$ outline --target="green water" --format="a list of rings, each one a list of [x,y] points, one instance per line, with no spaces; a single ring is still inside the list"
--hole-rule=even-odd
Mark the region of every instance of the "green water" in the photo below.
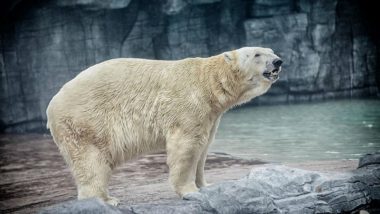
[[[223,116],[214,142],[211,147],[211,151],[223,152],[244,158],[259,159],[274,162],[291,162],[315,160],[357,159],[363,154],[371,152],[380,151],[380,100],[343,100],[318,103],[248,107],[230,111]]]

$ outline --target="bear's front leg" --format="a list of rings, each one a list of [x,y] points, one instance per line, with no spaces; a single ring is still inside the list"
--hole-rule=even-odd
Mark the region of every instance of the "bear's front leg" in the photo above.
[[[204,168],[207,157],[208,150],[208,146],[207,146],[202,153],[199,160],[197,164],[196,179],[196,186],[199,188],[204,187],[209,185],[206,181],[204,177]]]
[[[188,136],[181,136],[177,133],[168,140],[167,145],[167,163],[169,167],[169,179],[176,193],[182,198],[185,194],[198,191],[198,189],[195,183],[195,179],[198,161],[204,148],[205,144],[198,139],[192,138]]]
[[[211,185],[207,183],[204,177],[204,168],[207,157],[208,152],[208,148],[210,144],[214,141],[215,136],[221,117],[220,115],[216,120],[212,128],[210,133],[208,142],[203,151],[201,155],[197,165],[196,178],[196,186],[199,188],[204,187],[209,185]]]

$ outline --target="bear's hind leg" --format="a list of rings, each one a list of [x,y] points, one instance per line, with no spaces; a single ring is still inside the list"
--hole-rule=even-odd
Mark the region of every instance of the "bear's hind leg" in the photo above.
[[[88,145],[85,150],[84,148],[79,156],[73,159],[72,166],[73,173],[77,184],[78,192],[78,199],[83,199],[87,198],[96,197],[100,198],[105,201],[105,202],[114,206],[118,206],[119,200],[116,198],[108,196],[108,184],[112,171],[111,164],[107,161],[107,157],[103,154],[96,147],[92,145]]]

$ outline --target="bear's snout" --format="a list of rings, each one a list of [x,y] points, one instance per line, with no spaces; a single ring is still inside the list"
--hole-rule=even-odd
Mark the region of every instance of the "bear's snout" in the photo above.
[[[271,61],[271,63],[267,64],[267,66],[266,71],[263,72],[263,76],[269,80],[273,83],[279,79],[279,74],[281,70],[281,66],[283,62],[281,58],[277,57]]]
[[[272,64],[277,68],[278,68],[282,65],[283,61],[282,62],[281,58],[277,58],[273,60]]]

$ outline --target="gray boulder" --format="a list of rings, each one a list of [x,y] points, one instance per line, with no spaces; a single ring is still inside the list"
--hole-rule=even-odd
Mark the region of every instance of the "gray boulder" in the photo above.
[[[359,159],[359,164],[358,168],[362,168],[369,165],[380,165],[380,153],[375,153],[373,154],[367,154]]]
[[[379,175],[380,171],[379,165],[374,165],[359,169],[354,172],[330,174],[326,174],[291,168],[280,165],[270,165],[252,169],[248,176],[237,181],[226,182],[203,189],[198,193],[190,194],[185,197],[189,200],[199,201],[206,210],[212,209],[217,213],[330,213],[353,212],[379,199],[380,185]]]

